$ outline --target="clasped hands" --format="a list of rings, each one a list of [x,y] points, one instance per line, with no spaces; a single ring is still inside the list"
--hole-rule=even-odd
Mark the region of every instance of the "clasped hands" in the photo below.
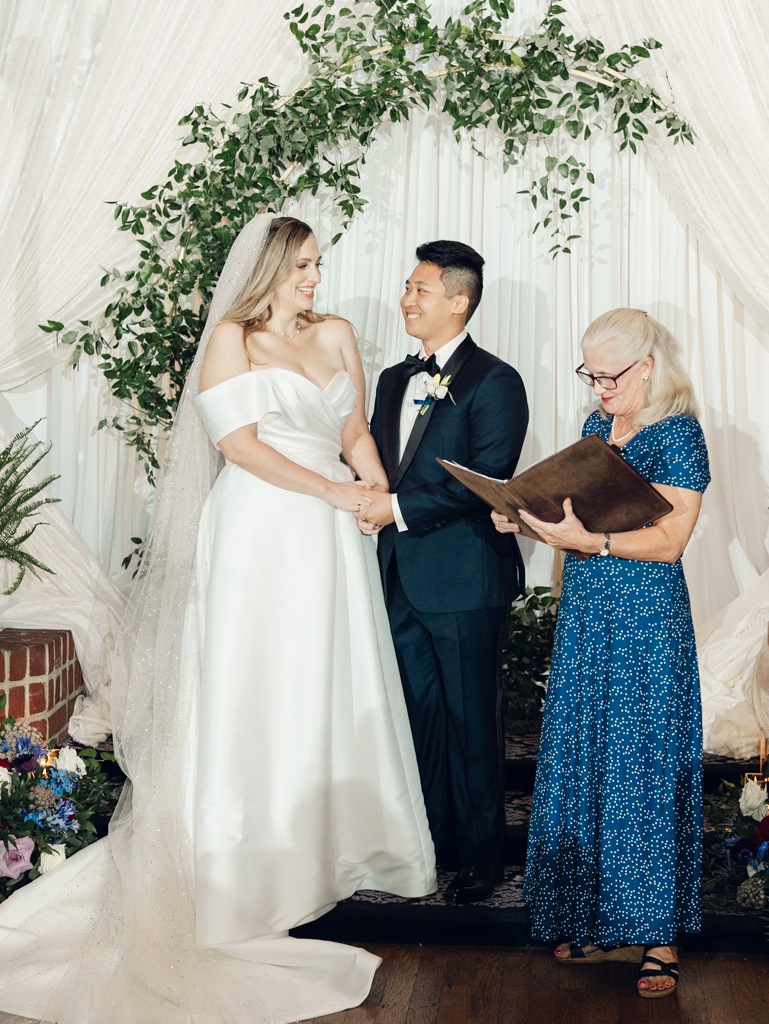
[[[540,535],[543,541],[555,549],[568,549],[575,550],[588,554],[593,554],[600,549],[603,543],[603,535],[590,533],[576,516],[573,511],[571,499],[567,498],[563,501],[564,519],[557,523],[549,523],[541,520],[519,508],[518,513],[523,521]],[[513,523],[505,516],[493,510],[491,516],[499,533],[520,533],[519,525]]]
[[[392,507],[392,495],[380,484],[375,485],[359,480],[355,483],[360,487],[365,489],[365,501],[362,506],[354,511],[360,531],[367,535],[375,535],[385,526],[394,522]]]

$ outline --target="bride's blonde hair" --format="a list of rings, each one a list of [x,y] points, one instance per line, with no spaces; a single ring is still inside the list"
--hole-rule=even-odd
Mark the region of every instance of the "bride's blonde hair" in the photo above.
[[[699,418],[699,410],[691,381],[682,364],[680,348],[675,338],[664,326],[640,309],[620,308],[602,314],[589,325],[582,339],[582,352],[608,344],[621,361],[630,364],[652,356],[654,364],[648,380],[645,405],[633,416],[634,425],[641,426],[658,422],[670,416],[686,414]],[[607,420],[608,414],[601,408],[598,413]]]
[[[271,304],[276,290],[295,268],[298,256],[303,244],[313,233],[311,226],[293,217],[275,217],[271,223],[263,249],[242,291],[221,321],[238,323],[243,329],[245,336],[263,329],[272,316]],[[298,318],[308,323],[316,323],[332,317],[309,310],[299,312]]]

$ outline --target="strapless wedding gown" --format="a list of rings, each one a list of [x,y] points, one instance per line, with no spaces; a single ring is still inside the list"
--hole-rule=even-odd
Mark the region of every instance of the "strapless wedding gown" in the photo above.
[[[200,519],[195,570],[185,618],[181,679],[196,691],[185,772],[187,844],[194,908],[189,925],[175,929],[172,944],[148,922],[145,949],[121,944],[116,836],[94,844],[12,896],[0,909],[0,1010],[71,1024],[210,1024],[217,1021],[282,1024],[351,1007],[366,997],[379,960],[362,949],[286,936],[288,929],[317,918],[359,889],[378,889],[413,898],[435,890],[435,863],[410,730],[381,588],[373,541],[359,533],[354,517],[313,497],[278,488],[228,462],[215,482]],[[339,372],[323,390],[293,371],[269,367],[234,378],[197,396],[196,403],[214,443],[237,427],[257,422],[259,438],[296,462],[336,482],[353,478],[339,458],[342,426],[357,396],[348,374]]]

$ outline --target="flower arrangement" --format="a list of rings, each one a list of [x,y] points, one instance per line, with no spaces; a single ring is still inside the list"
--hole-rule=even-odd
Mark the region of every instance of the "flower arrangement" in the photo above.
[[[741,791],[734,784],[723,781],[716,794],[705,794],[706,818],[716,826],[715,842],[705,848],[703,862],[703,890],[705,908],[717,912],[727,911],[736,904],[744,910],[769,910],[769,817],[767,813],[767,787],[758,785],[753,779],[747,777]]]
[[[120,788],[110,781],[103,770],[103,762],[114,761],[114,755],[89,749],[77,751],[67,746],[57,751],[49,749],[39,731],[28,722],[7,717],[0,726],[0,902],[7,898],[15,889],[58,865],[67,856],[98,838],[97,828],[92,819],[100,813],[112,814]],[[7,699],[4,694],[0,696],[0,709],[4,708]]]

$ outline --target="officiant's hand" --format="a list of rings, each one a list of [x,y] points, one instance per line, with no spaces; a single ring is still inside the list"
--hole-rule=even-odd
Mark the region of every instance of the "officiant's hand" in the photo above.
[[[495,511],[491,511],[491,517],[498,532],[503,533],[520,533],[520,528],[517,524],[513,523],[505,516]]]
[[[358,519],[363,519],[376,527],[381,528],[394,522],[391,494],[372,490],[367,494],[370,501],[366,508],[355,514]]]
[[[538,533],[545,543],[556,549],[570,549],[592,554],[598,552],[603,545],[604,539],[602,534],[592,534],[587,531],[580,520],[574,515],[571,499],[567,498],[563,501],[564,519],[557,523],[550,523],[540,520],[522,509],[517,511],[524,522]]]

